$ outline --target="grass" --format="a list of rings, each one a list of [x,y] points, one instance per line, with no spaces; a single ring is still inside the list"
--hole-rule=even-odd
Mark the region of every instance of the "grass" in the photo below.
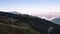
[[[6,24],[1,23],[0,26],[0,34],[41,34],[41,33],[33,29],[28,27],[26,28],[17,27],[9,26],[9,23],[8,25]]]

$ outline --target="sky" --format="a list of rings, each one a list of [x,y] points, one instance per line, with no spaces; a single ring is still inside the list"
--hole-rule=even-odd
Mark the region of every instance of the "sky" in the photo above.
[[[25,14],[35,15],[39,15],[49,13],[56,12],[60,12],[60,0],[0,0],[0,11],[15,11]]]

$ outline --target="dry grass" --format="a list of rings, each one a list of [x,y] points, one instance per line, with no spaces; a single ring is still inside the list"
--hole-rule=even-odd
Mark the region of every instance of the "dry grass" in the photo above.
[[[16,27],[10,26],[6,24],[1,23],[0,26],[0,34],[41,34],[41,33],[31,28],[26,28]]]

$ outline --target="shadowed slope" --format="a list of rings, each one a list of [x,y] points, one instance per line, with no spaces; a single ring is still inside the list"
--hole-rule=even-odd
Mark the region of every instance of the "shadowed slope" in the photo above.
[[[10,25],[10,28],[11,26],[15,26],[13,28],[17,28],[18,27],[18,29],[15,29],[15,30],[18,30],[19,29],[19,32],[21,32],[21,30],[23,31],[23,29],[20,30],[20,28],[19,27],[27,27],[28,28],[28,31],[27,32],[30,32],[30,33],[27,34],[32,34],[31,32],[35,33],[35,34],[39,33],[40,34],[39,32],[41,32],[42,34],[50,34],[51,31],[51,29],[60,28],[60,25],[57,25],[47,20],[46,20],[37,17],[39,17],[31,16],[31,15],[19,14],[20,15],[12,14],[12,13],[7,13],[7,12],[0,12],[0,22],[4,23],[4,24],[7,24]],[[30,28],[32,28],[31,30],[33,31],[30,31]],[[36,32],[36,31],[39,31],[39,32]],[[26,28],[25,30],[27,30]],[[34,30],[36,30],[35,32]],[[7,30],[10,31],[10,30]],[[6,27],[4,26],[4,27]],[[8,26],[9,27],[9,26]],[[3,29],[2,30],[3,30]],[[13,30],[14,31],[14,30]],[[12,31],[11,31],[12,32]],[[17,32],[16,32],[17,33]]]

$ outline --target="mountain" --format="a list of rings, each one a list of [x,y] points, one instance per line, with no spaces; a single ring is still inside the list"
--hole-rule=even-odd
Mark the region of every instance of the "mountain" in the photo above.
[[[56,28],[58,25],[55,24],[49,21],[35,16],[32,16],[32,15],[27,15],[27,14],[19,14],[17,15],[17,14],[13,14],[14,13],[0,12],[0,23],[1,25],[0,25],[0,33],[5,33],[5,34],[10,33],[10,34],[15,34],[16,33],[16,34],[20,34],[23,33],[23,34],[27,33],[27,34],[37,34],[37,33],[40,34],[40,33],[46,34],[51,32],[54,33],[55,31],[52,32],[53,29],[55,29],[56,30]],[[49,29],[53,28],[52,30]],[[40,33],[38,33],[39,31]],[[28,24],[28,25],[25,25]],[[22,27],[22,30],[21,27]],[[16,28],[14,29],[14,28]],[[27,30],[27,29],[29,29]],[[14,31],[16,31],[14,32]],[[26,32],[24,33],[24,32]],[[23,28],[24,28],[24,29]],[[33,30],[34,30],[34,31]],[[58,32],[58,31],[57,32]]]
[[[21,15],[20,13],[18,16],[17,14],[9,13],[8,12],[0,12],[0,34],[41,34],[42,33],[32,28],[31,28],[31,26],[28,25],[25,21],[25,20],[27,21],[26,19],[30,17],[26,17],[26,16],[28,16],[28,15]],[[26,17],[26,19],[25,18],[23,18],[23,16]],[[22,19],[24,19],[23,21]],[[32,18],[32,17],[31,18]]]
[[[50,21],[54,23],[60,25],[60,18],[56,18]]]
[[[3,32],[4,33],[8,33],[13,34],[11,33],[15,34],[15,33],[18,34],[16,33],[21,34],[22,31],[23,34],[28,33],[26,34],[38,34],[38,33],[39,31],[40,33],[39,34],[42,33],[45,33],[43,34],[48,33],[49,28],[52,27],[52,28],[56,27],[56,25],[49,21],[44,19],[42,19],[38,17],[30,15],[25,14],[21,14],[17,15],[12,13],[2,12],[0,12],[0,25],[1,23],[0,27],[1,31],[0,30],[1,34]],[[26,25],[27,22],[28,25]],[[20,28],[23,27],[22,29]],[[15,20],[15,21],[14,22],[14,20]],[[28,27],[27,28],[27,26],[28,26]],[[17,29],[14,29],[15,28]],[[24,28],[24,29],[23,30],[23,28]],[[3,29],[4,29],[4,30],[3,31]],[[27,31],[27,29],[28,29],[28,30]],[[34,30],[34,31],[33,32],[33,30]],[[14,32],[14,31],[15,31],[16,32]],[[37,31],[38,32],[36,32],[36,31]],[[24,32],[25,32],[25,33],[24,33]]]
[[[60,12],[52,12],[52,13],[40,14],[35,15],[37,16],[50,21],[53,19],[58,18],[60,17]]]

